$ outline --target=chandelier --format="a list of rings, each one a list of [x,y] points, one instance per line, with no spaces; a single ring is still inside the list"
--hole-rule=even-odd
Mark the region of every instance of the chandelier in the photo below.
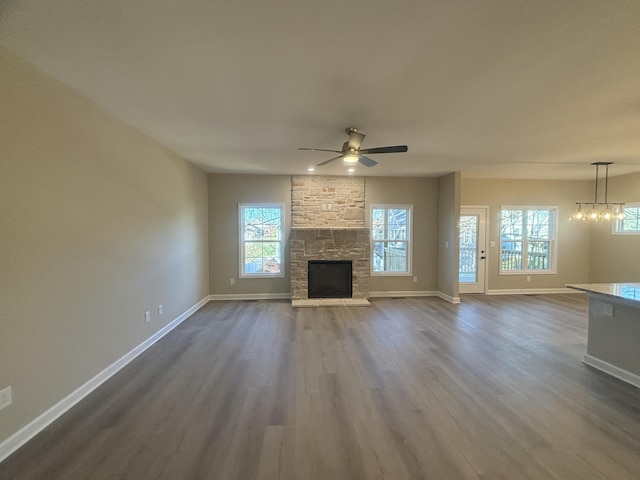
[[[595,189],[594,202],[576,202],[577,207],[570,219],[570,220],[595,221],[604,220],[609,221],[613,219],[624,219],[624,203],[608,203],[608,174],[609,166],[614,162],[595,162],[590,165],[596,166]],[[598,194],[599,176],[599,167],[605,166],[604,202],[599,202]]]

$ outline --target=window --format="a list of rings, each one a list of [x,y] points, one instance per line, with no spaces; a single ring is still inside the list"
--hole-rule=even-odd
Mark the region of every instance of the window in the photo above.
[[[372,205],[371,210],[372,258],[371,274],[404,275],[411,275],[411,260],[410,256],[411,238],[411,219],[412,207],[408,205]]]
[[[283,276],[283,228],[284,204],[239,204],[240,228],[240,277],[254,277]]]
[[[640,235],[640,204],[636,203],[627,205],[623,208],[624,218],[616,220],[614,224],[614,234],[621,234]]]
[[[501,255],[500,274],[516,273],[543,274],[555,273],[556,265],[557,207],[502,207],[500,213]]]

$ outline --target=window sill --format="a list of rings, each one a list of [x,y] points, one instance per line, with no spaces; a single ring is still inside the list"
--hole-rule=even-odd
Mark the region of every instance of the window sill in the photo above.
[[[522,270],[520,271],[501,271],[500,270],[499,275],[509,276],[520,275],[556,275],[558,271],[528,271]]]
[[[279,273],[281,274],[271,274],[249,275],[239,275],[238,279],[239,278],[244,279],[260,279],[277,278],[281,278],[285,277],[284,273]]]
[[[370,272],[370,276],[383,277],[411,277],[413,273],[409,272]]]

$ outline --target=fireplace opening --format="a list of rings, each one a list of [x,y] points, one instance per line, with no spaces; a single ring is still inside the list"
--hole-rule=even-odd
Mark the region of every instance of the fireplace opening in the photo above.
[[[308,260],[308,298],[352,298],[352,261],[330,260]]]

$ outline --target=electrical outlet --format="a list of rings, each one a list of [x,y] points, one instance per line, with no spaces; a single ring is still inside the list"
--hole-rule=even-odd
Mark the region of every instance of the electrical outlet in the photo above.
[[[146,311],[145,314],[145,322],[150,322],[151,318],[151,316],[150,311]]]
[[[160,317],[163,313],[163,305],[158,305],[158,314]]]
[[[531,276],[527,276],[526,278],[526,282],[530,282],[531,280]]]
[[[236,279],[232,278],[230,280],[230,285],[233,286],[235,285],[235,280]]]
[[[12,404],[12,389],[10,386],[0,390],[0,410]]]
[[[413,276],[413,282],[416,283],[418,282],[418,278],[417,276]]]

